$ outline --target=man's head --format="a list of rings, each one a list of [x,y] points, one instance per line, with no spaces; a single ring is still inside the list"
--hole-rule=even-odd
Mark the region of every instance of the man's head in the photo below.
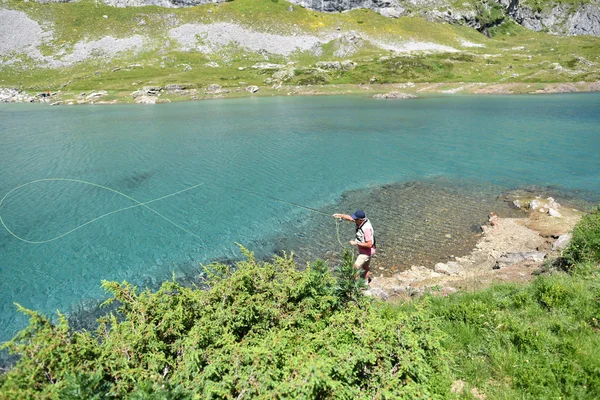
[[[356,223],[360,222],[366,218],[366,215],[364,211],[362,210],[358,210],[350,216]]]

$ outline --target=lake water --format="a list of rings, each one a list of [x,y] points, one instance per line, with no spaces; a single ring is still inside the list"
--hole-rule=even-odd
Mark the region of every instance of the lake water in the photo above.
[[[337,225],[329,214],[365,209],[378,234],[377,274],[389,274],[413,264],[427,265],[469,252],[489,212],[513,213],[498,196],[515,189],[532,190],[584,208],[600,201],[600,94],[538,96],[461,96],[424,98],[412,101],[383,101],[362,97],[310,97],[221,100],[147,106],[138,105],[53,107],[32,104],[0,105],[0,217],[10,232],[0,226],[0,341],[6,340],[26,325],[26,319],[15,311],[15,303],[50,314],[58,310],[73,313],[102,298],[101,280],[129,281],[137,285],[154,287],[170,277],[195,279],[202,263],[240,258],[239,242],[263,258],[283,250],[294,251],[301,262],[323,256],[334,264],[342,247],[353,235],[352,223]],[[296,205],[321,211],[326,215]]]

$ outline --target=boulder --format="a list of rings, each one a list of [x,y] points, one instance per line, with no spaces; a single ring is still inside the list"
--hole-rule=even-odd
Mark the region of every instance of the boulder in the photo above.
[[[451,261],[447,263],[439,263],[435,264],[434,269],[435,272],[440,273],[447,275],[459,275],[461,271],[461,267],[460,266],[457,262]]]
[[[329,70],[341,70],[342,66],[340,62],[336,61],[321,61],[316,63],[316,67],[319,68]]]
[[[541,207],[541,203],[539,200],[535,199],[531,201],[530,200],[528,207],[529,210],[533,210],[534,211]]]
[[[562,215],[556,210],[552,208],[549,208],[548,211],[548,215],[550,215],[552,217],[561,217]]]
[[[251,93],[257,93],[259,91],[259,87],[254,85],[253,85],[245,87],[245,90]]]
[[[547,200],[548,201],[547,206],[556,210],[561,207],[561,205],[555,201],[552,197],[548,197]]]
[[[187,85],[181,84],[167,84],[164,89],[169,92],[175,92],[182,91],[187,89]]]
[[[381,288],[376,287],[364,291],[363,294],[367,296],[378,298],[385,301],[386,300],[390,297],[390,294],[389,294]]]
[[[493,269],[499,269],[503,267],[515,264],[526,261],[541,262],[545,259],[547,253],[543,252],[534,251],[536,252],[522,252],[504,253],[497,259]]]
[[[162,89],[162,87],[150,86],[146,86],[132,93],[131,94],[134,99],[137,99],[138,97],[147,96],[157,96]]]
[[[345,71],[355,69],[357,64],[354,62],[350,60],[345,60],[340,63],[341,64],[341,68]]]
[[[556,240],[552,246],[552,250],[562,250],[566,248],[570,243],[572,238],[572,233],[567,233],[562,235]]]
[[[282,81],[286,81],[293,78],[295,75],[294,69],[292,68],[285,68],[287,69],[282,69],[276,72],[272,75],[272,78],[278,80]]]
[[[209,84],[207,88],[207,93],[219,93],[222,91],[222,87],[220,85],[216,84]]]
[[[99,98],[107,95],[108,93],[105,91],[97,91],[99,92],[94,91],[93,92],[86,96],[86,100],[91,100]]]
[[[157,96],[141,95],[136,97],[135,98],[135,102],[141,104],[155,104],[157,100]]]
[[[415,99],[418,97],[417,96],[409,94],[398,92],[388,92],[390,93],[378,94],[374,95],[373,98],[378,99]]]
[[[0,103],[17,102],[33,102],[37,101],[36,97],[27,94],[16,89],[6,88],[0,88]]]
[[[258,63],[254,65],[250,68],[257,69],[262,69],[260,70],[267,69],[279,69],[284,68],[284,65],[279,64],[267,63]]]

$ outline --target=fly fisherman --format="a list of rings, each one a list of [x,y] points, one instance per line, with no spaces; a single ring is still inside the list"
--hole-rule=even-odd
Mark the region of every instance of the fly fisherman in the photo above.
[[[374,231],[370,221],[366,217],[364,210],[358,210],[351,215],[343,214],[333,214],[333,217],[336,218],[355,222],[356,226],[356,240],[350,240],[350,245],[358,247],[359,253],[354,265],[358,269],[362,268],[364,272],[364,278],[368,285],[370,281],[370,264],[372,256],[375,252],[376,248],[375,242]]]

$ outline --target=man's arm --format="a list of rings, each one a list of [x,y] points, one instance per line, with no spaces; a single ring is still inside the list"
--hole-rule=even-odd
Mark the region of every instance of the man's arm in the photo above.
[[[371,248],[373,244],[373,242],[372,240],[365,242],[358,242],[353,240],[353,241],[350,242],[351,245],[356,245],[359,247],[367,248]]]
[[[336,218],[350,221],[354,221],[350,215],[344,214],[333,214],[333,217]]]

